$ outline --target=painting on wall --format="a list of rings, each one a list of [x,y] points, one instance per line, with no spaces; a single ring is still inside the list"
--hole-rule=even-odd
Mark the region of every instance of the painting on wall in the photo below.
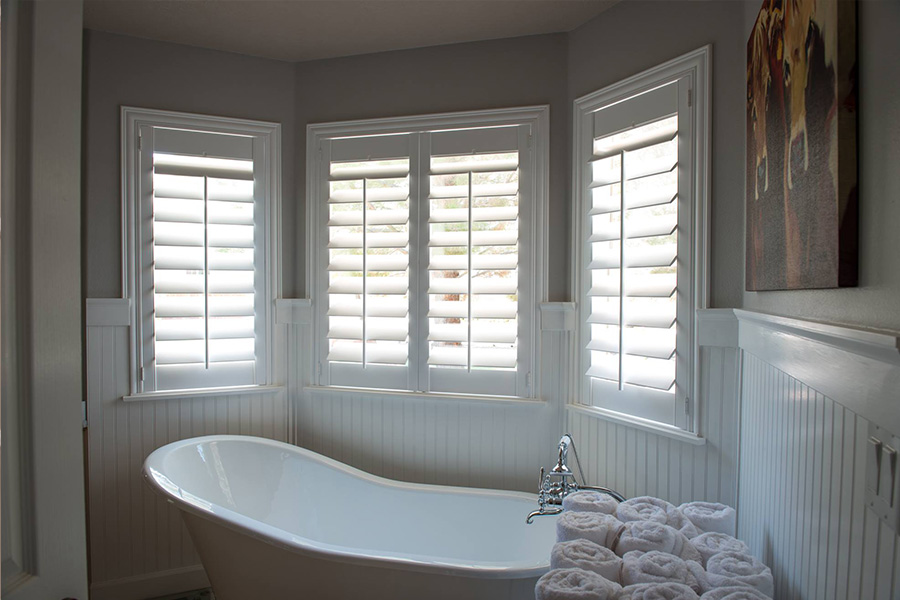
[[[746,286],[749,291],[845,287],[857,285],[858,257],[856,31],[856,0],[764,0],[748,43],[747,81]]]

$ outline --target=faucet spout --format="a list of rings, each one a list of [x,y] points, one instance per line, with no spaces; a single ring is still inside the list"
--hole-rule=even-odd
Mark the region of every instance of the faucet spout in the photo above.
[[[527,516],[526,520],[526,524],[531,524],[535,516],[544,516],[560,514],[564,510],[560,507],[547,510],[549,509],[544,508],[533,511]]]

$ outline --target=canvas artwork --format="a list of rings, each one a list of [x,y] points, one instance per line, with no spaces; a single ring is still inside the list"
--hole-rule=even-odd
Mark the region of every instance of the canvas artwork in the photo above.
[[[857,243],[856,0],[764,0],[748,43],[747,84],[747,211],[746,286],[750,291],[844,287],[857,285]]]

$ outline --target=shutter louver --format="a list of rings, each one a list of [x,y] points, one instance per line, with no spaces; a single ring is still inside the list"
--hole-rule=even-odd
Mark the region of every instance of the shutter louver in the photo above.
[[[627,386],[638,386],[670,392],[674,390],[676,366],[676,319],[678,195],[678,116],[673,115],[608,135],[601,131],[595,138],[589,167],[591,175],[588,192],[591,196],[589,245],[591,249],[589,262],[590,340],[587,346],[590,356],[589,376],[615,383],[620,390]]]
[[[152,249],[154,359],[157,390],[210,386],[251,384],[256,382],[256,338],[257,334],[256,299],[257,261],[254,184],[254,167],[251,138],[162,129],[157,131],[153,154]],[[209,152],[202,151],[204,147],[215,148]],[[196,154],[187,153],[194,145]]]
[[[327,337],[329,345],[327,360],[333,363],[346,363],[364,368],[371,366],[406,366],[409,358],[409,335],[410,165],[407,136],[385,136],[342,141],[347,143],[333,145],[329,169],[328,208],[328,236]]]
[[[469,372],[488,369],[511,370],[517,368],[518,352],[517,340],[519,301],[519,153],[516,127],[444,132],[433,134],[428,179],[428,366],[433,369],[461,369]]]

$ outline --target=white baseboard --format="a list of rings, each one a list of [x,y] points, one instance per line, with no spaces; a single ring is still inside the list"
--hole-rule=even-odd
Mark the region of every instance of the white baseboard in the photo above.
[[[192,566],[91,584],[91,600],[145,600],[205,588],[211,586],[202,565]]]

